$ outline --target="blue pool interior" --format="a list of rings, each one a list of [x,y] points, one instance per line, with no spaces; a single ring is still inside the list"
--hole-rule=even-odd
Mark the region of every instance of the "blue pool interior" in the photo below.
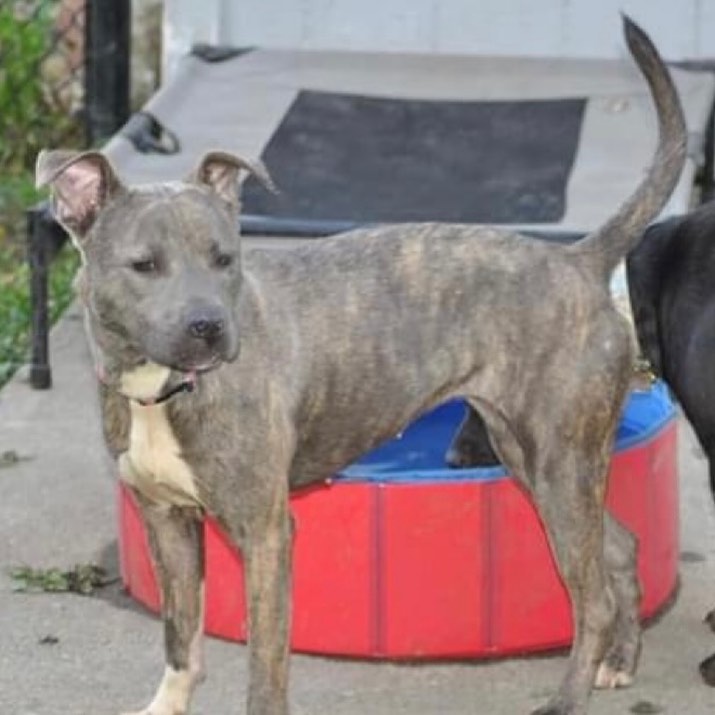
[[[340,475],[342,481],[368,481],[398,483],[406,483],[440,481],[487,481],[507,477],[506,471],[501,467],[454,469],[447,466],[444,459],[446,451],[464,416],[465,406],[460,399],[445,404],[424,415],[406,428],[402,435],[381,445],[342,471]],[[623,411],[616,438],[615,450],[619,451],[631,448],[652,439],[676,414],[666,386],[661,382],[656,382],[649,390],[631,392]]]

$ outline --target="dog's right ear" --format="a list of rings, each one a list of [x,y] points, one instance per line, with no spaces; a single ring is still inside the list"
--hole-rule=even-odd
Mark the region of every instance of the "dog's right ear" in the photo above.
[[[65,226],[69,232],[79,240],[86,235],[106,202],[120,190],[122,186],[113,168],[106,157],[98,151],[79,153],[63,150],[43,151],[38,156],[36,164],[36,188],[49,185],[51,189],[53,210],[57,220]]]

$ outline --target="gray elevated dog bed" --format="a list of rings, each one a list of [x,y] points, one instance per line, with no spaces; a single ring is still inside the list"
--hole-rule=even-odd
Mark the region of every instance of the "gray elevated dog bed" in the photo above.
[[[622,61],[469,57],[263,50],[251,50],[213,62],[198,53],[185,57],[175,79],[152,98],[145,108],[146,114],[176,137],[175,154],[145,153],[137,148],[144,142],[120,132],[105,149],[130,181],[154,181],[186,175],[204,150],[221,148],[249,158],[262,157],[282,190],[280,198],[265,197],[250,180],[244,194],[244,227],[251,233],[315,236],[356,224],[390,221],[445,220],[503,224],[549,232],[583,233],[596,227],[633,190],[654,150],[656,121],[647,86],[629,58]],[[664,214],[680,213],[688,207],[715,91],[712,74],[673,69],[691,133],[691,160]]]

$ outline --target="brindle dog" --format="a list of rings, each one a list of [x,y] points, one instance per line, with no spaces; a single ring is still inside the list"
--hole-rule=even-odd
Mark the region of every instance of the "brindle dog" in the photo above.
[[[596,232],[572,246],[548,244],[496,229],[444,224],[399,225],[362,230],[286,250],[239,252],[237,178],[243,169],[266,175],[241,159],[222,153],[208,153],[187,182],[125,187],[102,153],[43,153],[38,160],[38,184],[52,186],[56,215],[74,238],[84,260],[79,286],[99,374],[105,434],[123,480],[135,491],[148,530],[163,595],[167,664],[158,692],[141,715],[183,715],[200,676],[203,593],[202,515],[213,514],[244,555],[250,635],[248,714],[285,715],[288,711],[289,591],[291,556],[290,490],[325,478],[406,426],[415,417],[450,397],[463,396],[483,415],[500,456],[538,504],[573,604],[575,637],[566,677],[540,715],[584,715],[592,685],[626,685],[635,669],[639,638],[633,540],[615,523],[604,533],[603,502],[610,450],[632,363],[630,329],[614,308],[608,290],[609,275],[669,197],[684,163],[686,131],[680,105],[668,72],[648,37],[626,18],[625,33],[629,47],[651,89],[658,112],[660,136],[653,164],[631,198]]]

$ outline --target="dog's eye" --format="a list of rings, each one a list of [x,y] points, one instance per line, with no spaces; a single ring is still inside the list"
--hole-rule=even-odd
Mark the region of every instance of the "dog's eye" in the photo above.
[[[157,265],[155,259],[147,259],[143,260],[134,261],[130,264],[133,270],[139,273],[151,273],[157,270]]]
[[[224,268],[229,267],[233,262],[233,256],[229,254],[225,253],[218,253],[215,258],[215,264],[217,267]]]

